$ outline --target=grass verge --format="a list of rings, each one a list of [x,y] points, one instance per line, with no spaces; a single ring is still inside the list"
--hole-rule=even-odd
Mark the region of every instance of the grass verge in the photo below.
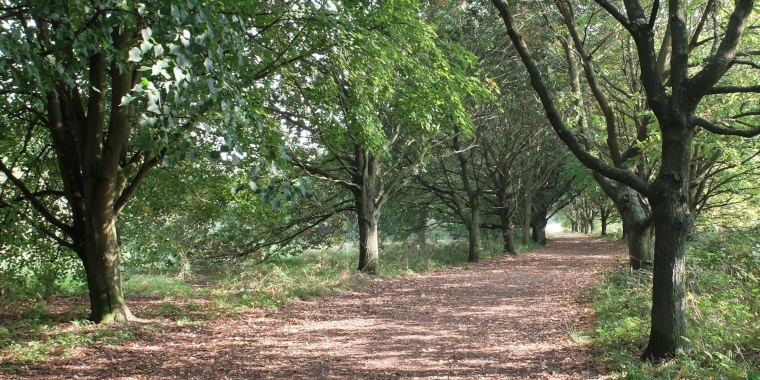
[[[604,282],[596,288],[593,303],[597,316],[592,342],[599,352],[599,357],[615,377],[630,379],[760,379],[760,238],[755,229],[710,236],[702,235],[699,240],[693,243],[687,257],[687,307],[689,348],[668,363],[657,365],[641,362],[636,359],[647,343],[651,303],[651,273],[622,270],[610,273]]]

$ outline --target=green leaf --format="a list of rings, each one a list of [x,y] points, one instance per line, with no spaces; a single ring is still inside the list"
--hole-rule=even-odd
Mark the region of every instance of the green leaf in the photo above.
[[[151,139],[146,139],[145,141],[144,139],[140,145],[140,149],[143,151],[148,151],[152,150],[155,146],[155,140]]]
[[[207,57],[204,62],[204,64],[207,73],[211,73],[211,72],[213,69],[213,61],[209,58]]]
[[[137,47],[133,47],[131,50],[130,48],[128,60],[130,62],[140,62],[142,59],[142,53],[141,49]]]
[[[271,199],[270,203],[273,210],[278,210],[280,205],[280,201],[279,198],[275,197],[276,198]]]
[[[303,177],[300,177],[299,179],[299,183],[301,194],[304,197],[306,197],[308,193],[306,187],[305,188],[305,183]]]

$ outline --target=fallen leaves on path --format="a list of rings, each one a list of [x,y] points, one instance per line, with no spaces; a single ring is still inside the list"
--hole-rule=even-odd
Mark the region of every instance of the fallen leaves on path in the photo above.
[[[405,277],[376,279],[359,289],[292,304],[278,311],[254,311],[245,315],[211,321],[201,325],[181,325],[165,322],[133,340],[116,345],[95,344],[72,351],[68,355],[26,368],[23,372],[8,379],[305,379],[592,379],[601,377],[600,370],[589,363],[590,350],[582,339],[573,339],[588,329],[592,317],[579,297],[600,276],[595,274],[620,262],[621,243],[563,234],[532,253],[515,257],[505,257]]]

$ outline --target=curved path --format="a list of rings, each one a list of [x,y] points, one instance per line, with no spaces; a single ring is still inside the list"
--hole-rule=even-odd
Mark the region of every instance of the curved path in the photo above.
[[[119,345],[83,349],[25,373],[23,378],[54,379],[66,378],[167,379],[556,379],[591,379],[600,377],[599,369],[588,367],[590,351],[579,337],[592,320],[581,300],[581,293],[600,278],[596,273],[620,263],[623,246],[619,243],[572,235],[561,235],[532,253],[514,257],[504,257],[418,275],[376,280],[357,290],[296,303],[276,312],[261,312],[207,323],[201,326],[169,326],[138,340]]]

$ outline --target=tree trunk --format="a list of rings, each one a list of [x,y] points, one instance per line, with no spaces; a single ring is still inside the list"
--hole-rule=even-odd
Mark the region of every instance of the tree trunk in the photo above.
[[[511,221],[509,217],[505,219],[502,215],[501,222],[501,228],[503,243],[503,252],[508,253],[512,255],[517,255],[514,242],[513,230],[513,226]]]
[[[473,200],[471,196],[470,204],[472,205],[471,214],[471,219],[468,228],[468,262],[479,262],[480,246],[480,213],[478,197],[476,195]]]
[[[607,226],[609,214],[607,211],[602,211],[602,212],[600,216],[601,234],[602,236],[606,236],[607,234]]]
[[[533,241],[538,243],[542,245],[546,245],[548,241],[546,237],[546,230],[547,220],[535,220],[533,224]]]
[[[626,220],[621,216],[622,223],[622,227],[621,236],[620,240],[627,240],[628,234],[628,228]]]
[[[420,223],[416,229],[417,236],[417,240],[418,244],[422,247],[426,247],[428,243],[427,238],[428,232],[427,234],[428,228],[427,223],[428,215],[428,211],[427,206],[421,214],[421,218]]]
[[[636,270],[652,268],[653,242],[653,227],[648,223],[643,223],[630,223],[629,232],[627,236],[627,241],[629,256],[629,262],[631,269]]]
[[[118,243],[118,239],[113,218],[97,221],[98,217],[88,223],[85,233],[84,256],[83,264],[86,272],[91,308],[90,320],[99,323],[121,322],[132,321],[137,319],[131,312],[127,306],[123,293],[120,271],[120,259],[121,249]]]
[[[532,204],[527,203],[525,207],[522,217],[521,226],[521,244],[526,245],[530,244],[531,236],[531,218]]]
[[[359,145],[355,146],[356,170],[353,181],[359,187],[352,190],[357,214],[357,223],[359,231],[359,259],[358,270],[364,273],[375,275],[379,274],[378,224],[380,216],[380,207],[375,202],[379,169],[378,159],[371,153]]]
[[[84,208],[81,212],[84,216],[84,228],[82,249],[84,254],[79,256],[83,262],[87,278],[91,307],[90,319],[97,323],[125,322],[137,319],[128,308],[123,294],[120,263],[121,247],[117,230],[117,216],[114,211],[114,203],[123,190],[123,184],[117,181],[119,170],[117,165],[112,166],[110,170],[103,164],[98,176],[86,171],[83,177],[84,199]],[[113,152],[105,151],[103,155],[103,161],[116,160]]]
[[[358,270],[364,273],[375,275],[379,274],[379,255],[378,224],[380,215],[379,210],[375,207],[375,203],[372,196],[374,180],[364,179],[362,189],[354,192],[355,201],[355,205],[357,212],[357,223],[359,231],[359,259]]]
[[[364,273],[375,275],[379,274],[379,259],[378,236],[378,229],[377,227],[379,218],[372,214],[366,215],[367,211],[358,213],[359,241],[359,263],[358,270]]]
[[[653,274],[653,292],[651,316],[651,328],[648,346],[642,354],[642,358],[646,360],[655,360],[666,359],[674,357],[677,350],[685,347],[686,327],[685,285],[684,281],[685,271],[685,254],[686,238],[689,230],[688,221],[671,212],[654,211],[655,233],[655,254]],[[666,203],[673,203],[667,208],[671,209],[680,202],[670,196]],[[654,205],[655,211],[658,205]]]
[[[662,161],[660,172],[652,185],[652,191],[650,199],[655,232],[654,264],[653,273],[653,292],[651,316],[651,330],[648,344],[641,356],[646,360],[660,360],[674,357],[677,351],[684,348],[687,343],[685,293],[685,258],[687,237],[693,225],[688,203],[689,185],[688,181],[693,137],[693,131],[676,123],[663,126]]]
[[[525,182],[525,189],[524,206],[521,221],[521,233],[522,231],[521,242],[524,246],[530,244],[531,235],[530,230],[533,211],[533,176],[531,172],[529,172]]]
[[[647,206],[635,191],[625,186],[620,185],[618,188],[621,194],[616,200],[616,204],[623,220],[628,249],[630,266],[633,270],[646,269],[651,268],[653,251],[652,236],[652,225],[649,214],[650,212]]]

